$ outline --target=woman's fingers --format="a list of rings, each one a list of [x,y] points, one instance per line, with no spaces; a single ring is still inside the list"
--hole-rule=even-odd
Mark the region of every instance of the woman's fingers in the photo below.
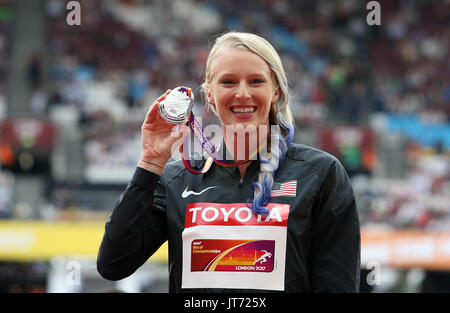
[[[169,90],[165,90],[167,91],[156,100],[161,101],[171,92],[171,89],[167,89]]]
[[[181,124],[180,125],[174,126],[174,127],[171,133],[171,138],[172,136],[173,141],[176,141],[182,138],[183,138],[189,134],[190,134],[190,129],[187,125]]]
[[[153,102],[146,114],[146,117],[144,123],[152,123],[158,119],[158,114],[159,116],[158,109],[160,102],[164,100],[171,91],[171,89],[168,89],[167,91]]]

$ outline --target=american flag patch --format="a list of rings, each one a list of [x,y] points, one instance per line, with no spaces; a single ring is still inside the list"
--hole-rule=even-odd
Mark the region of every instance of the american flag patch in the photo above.
[[[295,197],[296,195],[297,180],[292,180],[292,181],[288,181],[283,183],[280,183],[274,182],[271,193],[272,198],[273,197],[277,197],[284,196]]]

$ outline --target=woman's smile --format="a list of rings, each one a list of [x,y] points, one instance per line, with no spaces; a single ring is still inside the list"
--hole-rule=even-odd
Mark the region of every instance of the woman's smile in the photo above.
[[[231,108],[230,109],[236,119],[242,119],[244,120],[253,118],[256,114],[257,108],[256,106],[242,105],[234,105],[236,106],[231,106]]]

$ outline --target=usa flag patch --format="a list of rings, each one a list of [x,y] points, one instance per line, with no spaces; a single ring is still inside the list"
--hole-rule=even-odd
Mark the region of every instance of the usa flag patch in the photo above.
[[[272,198],[273,197],[278,197],[282,196],[295,197],[296,195],[297,180],[292,180],[292,181],[288,181],[283,183],[280,183],[274,182],[271,193]]]

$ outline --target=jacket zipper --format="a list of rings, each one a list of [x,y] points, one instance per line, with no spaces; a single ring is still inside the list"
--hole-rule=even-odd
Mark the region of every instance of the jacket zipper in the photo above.
[[[238,200],[242,189],[243,183],[243,178],[240,178],[238,182],[237,188],[233,198],[234,198],[234,202],[239,202],[239,200]]]

